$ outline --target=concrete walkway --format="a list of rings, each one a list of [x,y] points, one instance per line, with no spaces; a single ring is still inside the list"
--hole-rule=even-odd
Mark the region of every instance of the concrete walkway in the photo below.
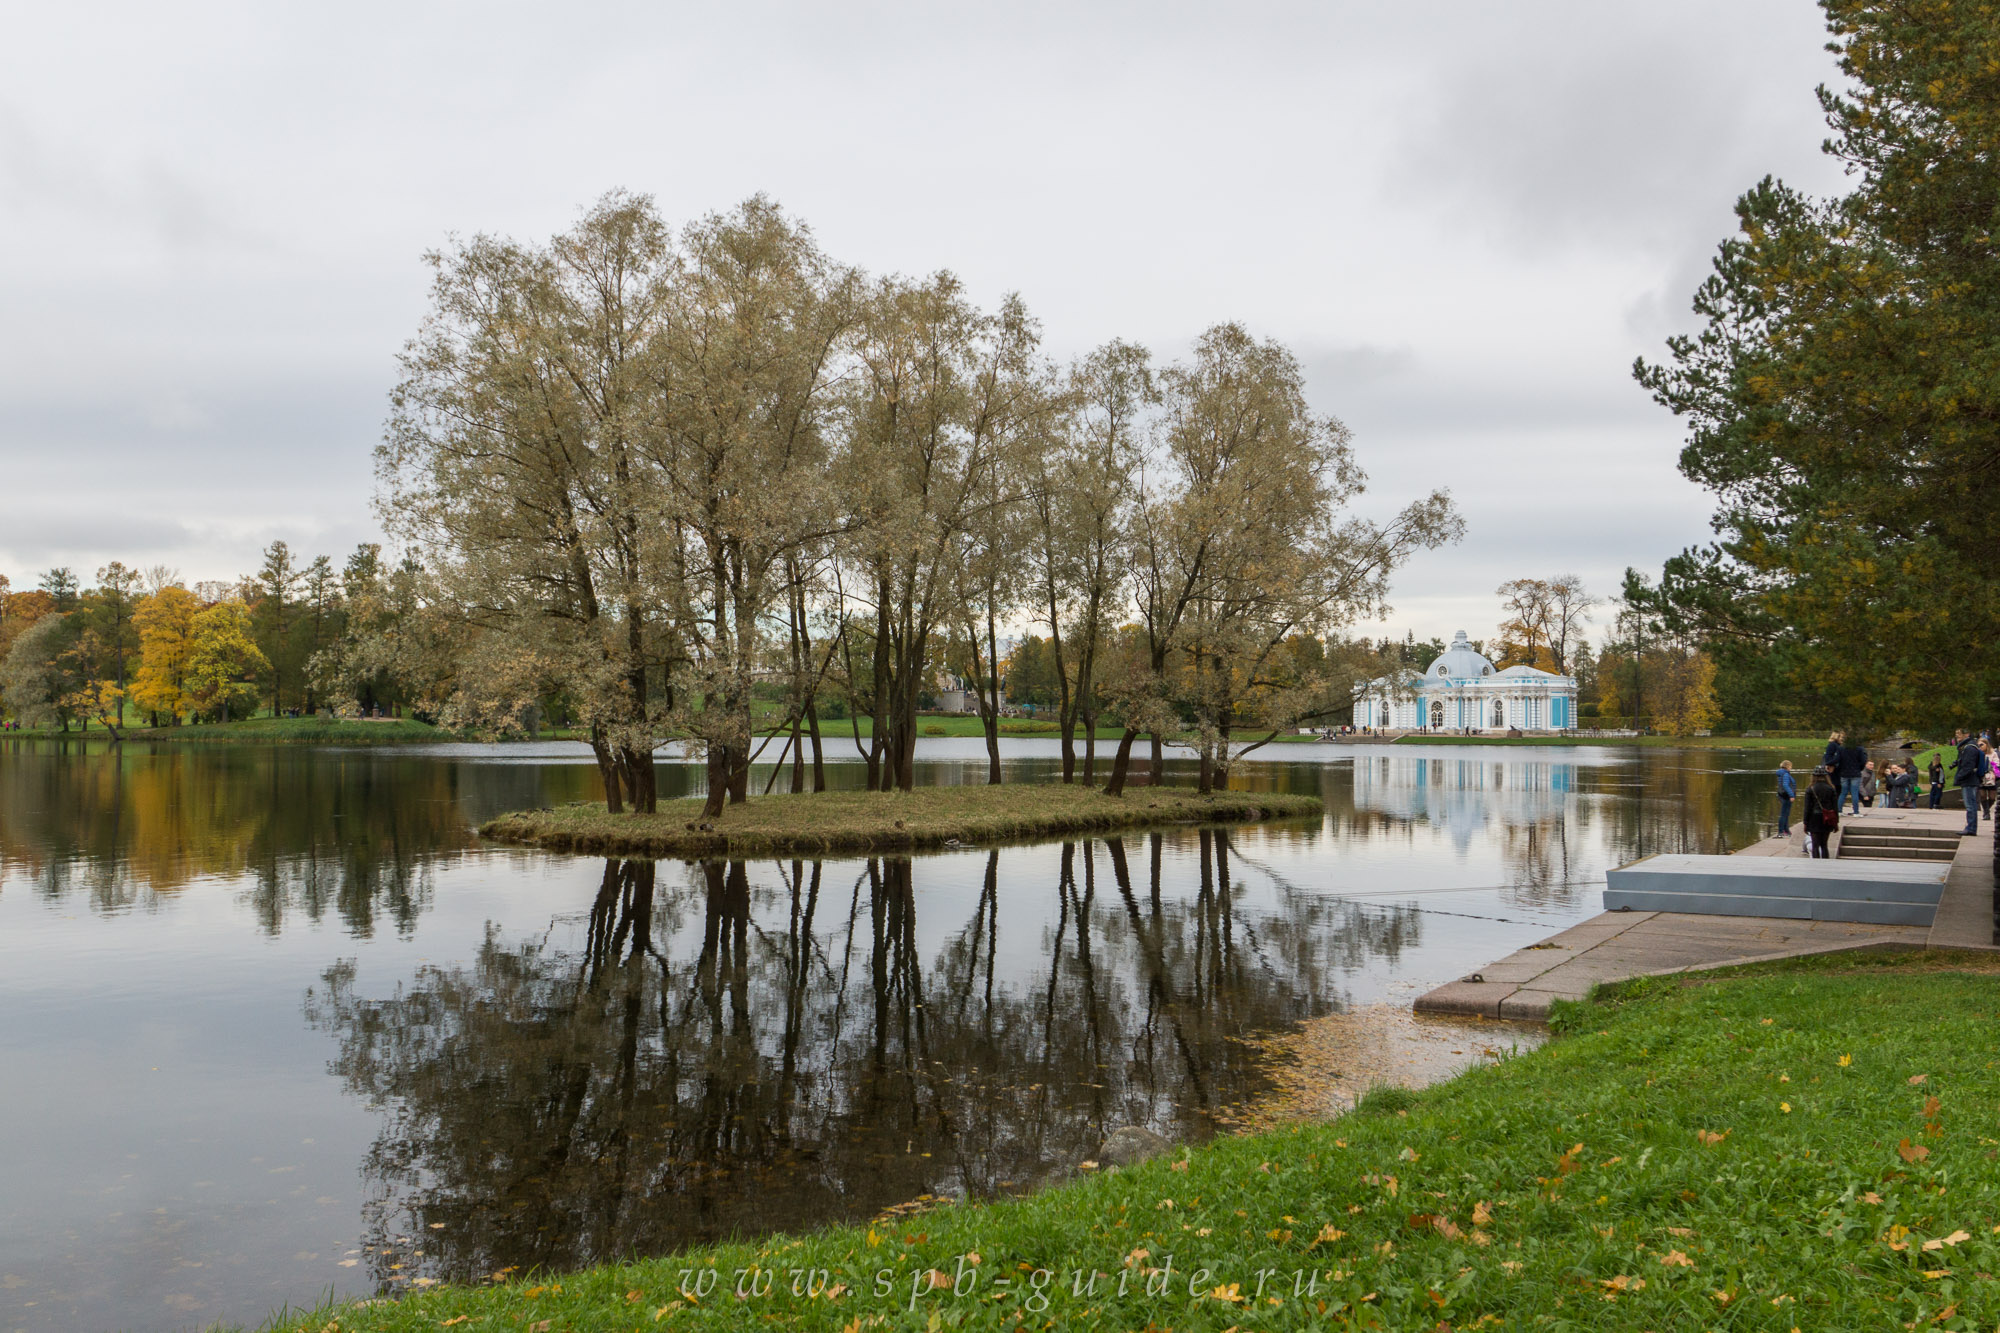
[[[1418,998],[1416,1012],[1545,1021],[1554,999],[1581,999],[1598,983],[1823,953],[1870,949],[1914,950],[1927,948],[1998,949],[1993,843],[1984,825],[1977,837],[1960,839],[1933,925],[1925,927],[1658,912],[1606,912]],[[1907,826],[1963,828],[1963,812],[1871,809],[1842,823],[1865,821],[1869,827]],[[1764,840],[1736,854],[1751,856],[1805,856],[1804,839],[1796,835]]]

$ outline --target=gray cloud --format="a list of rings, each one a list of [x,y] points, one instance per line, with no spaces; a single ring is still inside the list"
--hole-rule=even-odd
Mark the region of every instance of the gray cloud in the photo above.
[[[1576,568],[1594,581],[1705,538],[1706,499],[1674,472],[1681,429],[1630,383],[1627,367],[1677,327],[1738,193],[1766,172],[1831,190],[1811,86],[1833,75],[1815,7],[1804,0],[1693,0],[1670,6],[1617,6],[1594,0],[1443,0],[1420,7],[1304,0],[1235,5],[1034,0],[986,9],[900,3],[578,4],[563,21],[614,41],[550,41],[547,8],[507,3],[465,13],[362,1],[334,11],[216,5],[31,8],[11,17],[0,80],[0,473],[9,484],[0,571],[169,558],[196,579],[240,574],[271,537],[335,554],[370,531],[371,463],[400,346],[424,308],[422,252],[456,231],[543,236],[613,185],[653,193],[668,214],[687,218],[764,190],[813,224],[830,250],[877,271],[955,268],[987,300],[1020,289],[1062,357],[1120,335],[1171,356],[1209,323],[1234,318],[1299,350],[1316,406],[1348,421],[1384,508],[1443,479],[1467,508],[1468,543],[1416,562],[1399,585],[1398,608],[1421,633],[1448,632],[1504,574]]]

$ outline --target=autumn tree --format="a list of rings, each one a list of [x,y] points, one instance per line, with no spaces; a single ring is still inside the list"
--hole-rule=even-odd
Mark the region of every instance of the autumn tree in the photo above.
[[[195,614],[190,624],[188,661],[184,678],[185,698],[192,711],[227,723],[233,717],[246,717],[255,710],[259,677],[269,670],[269,664],[253,639],[251,613],[242,601],[232,599],[212,605]]]
[[[1127,688],[1127,720],[1107,790],[1121,793],[1133,743],[1142,730],[1161,730],[1164,712],[1184,710],[1193,716],[1203,792],[1226,780],[1230,764],[1295,719],[1329,707],[1330,680],[1289,678],[1272,671],[1287,640],[1301,634],[1320,636],[1337,627],[1385,612],[1388,576],[1414,551],[1457,539],[1464,527],[1444,492],[1434,492],[1381,525],[1341,512],[1365,485],[1344,424],[1309,410],[1297,359],[1279,343],[1255,340],[1239,325],[1221,325],[1202,335],[1191,359],[1162,371],[1163,412],[1137,502],[1133,559],[1141,622],[1148,644],[1146,677]],[[1240,748],[1232,736],[1252,695],[1260,696],[1264,738]]]
[[[990,505],[992,473],[1003,464],[1004,435],[980,428],[974,412],[980,369],[999,343],[1028,336],[1027,327],[977,311],[954,276],[941,273],[923,282],[883,281],[871,292],[856,342],[857,381],[848,405],[848,432],[838,463],[850,534],[843,551],[857,576],[843,585],[866,613],[870,678],[856,684],[874,723],[867,760],[870,785],[878,789],[912,789],[919,696],[928,691],[933,657],[957,615],[955,569],[965,531]]]
[[[708,761],[707,817],[720,815],[724,800],[745,800],[752,743],[750,680],[764,662],[773,621],[781,616],[796,635],[791,574],[842,527],[830,481],[830,421],[837,407],[841,344],[856,316],[858,278],[822,255],[808,233],[760,197],[725,215],[708,217],[685,231],[661,288],[658,335],[642,371],[648,428],[632,432],[635,451],[647,470],[634,484],[663,548],[656,594],[664,600],[675,656],[671,707],[664,715],[702,747]]]
[[[37,618],[16,636],[0,666],[0,699],[23,725],[32,728],[56,726],[65,732],[76,715],[73,698],[83,681],[71,652],[80,628],[69,613],[55,612]]]
[[[1507,581],[1496,590],[1507,618],[1499,625],[1499,641],[1495,655],[1501,665],[1524,664],[1562,675],[1570,675],[1571,657],[1583,637],[1591,609],[1598,601],[1588,594],[1579,576],[1566,574],[1547,579],[1519,578]]]
[[[176,726],[192,707],[188,692],[188,675],[194,647],[194,620],[202,608],[195,595],[177,584],[166,584],[137,603],[132,622],[139,638],[139,665],[132,687],[133,702],[157,716],[163,715]]]
[[[518,726],[524,709],[549,688],[563,691],[588,731],[611,811],[655,809],[656,687],[663,685],[662,605],[674,595],[673,570],[655,570],[663,535],[643,472],[642,435],[660,430],[656,384],[671,251],[667,233],[647,202],[613,193],[589,210],[574,229],[537,248],[482,236],[430,257],[434,275],[430,314],[404,353],[387,439],[377,454],[385,524],[421,555],[434,601],[477,629],[447,716],[459,725],[490,729]]]

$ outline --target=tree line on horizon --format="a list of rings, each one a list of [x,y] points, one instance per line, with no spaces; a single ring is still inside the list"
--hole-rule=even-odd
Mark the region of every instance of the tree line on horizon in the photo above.
[[[352,714],[399,708],[410,700],[396,637],[416,623],[414,569],[385,564],[379,544],[362,544],[338,571],[324,554],[301,565],[283,540],[268,545],[259,571],[238,580],[188,583],[173,569],[159,565],[139,569],[114,561],[96,571],[96,583],[85,587],[68,566],[45,571],[34,588],[15,591],[0,574],[0,708],[22,726],[64,729],[96,723],[115,736],[134,712],[155,728],[244,718],[264,709],[274,716],[334,711]]]

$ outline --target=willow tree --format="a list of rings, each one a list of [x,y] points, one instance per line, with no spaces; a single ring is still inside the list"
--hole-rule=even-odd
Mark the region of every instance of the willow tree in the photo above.
[[[1297,636],[1320,636],[1358,619],[1385,614],[1389,576],[1411,553],[1457,539],[1464,527],[1445,492],[1438,491],[1407,506],[1385,525],[1343,513],[1366,481],[1352,455],[1349,431],[1336,419],[1311,412],[1297,360],[1281,343],[1254,340],[1241,326],[1227,323],[1205,332],[1190,359],[1161,372],[1162,410],[1137,500],[1133,549],[1146,672],[1132,698],[1108,790],[1121,793],[1139,730],[1159,728],[1158,714],[1168,710],[1194,719],[1203,792],[1226,780],[1231,762],[1330,702],[1331,679],[1300,668],[1301,657],[1285,648]],[[1239,748],[1232,735],[1246,721],[1262,723],[1264,738]]]
[[[672,255],[668,234],[647,200],[612,193],[589,210],[574,229],[537,248],[483,236],[428,257],[434,273],[429,314],[404,353],[387,438],[377,455],[384,523],[422,554],[439,602],[454,608],[480,630],[446,720],[475,727],[518,726],[520,710],[546,689],[560,689],[587,727],[611,811],[655,809],[655,693],[673,646],[657,612],[659,573],[650,562],[656,505],[642,471],[642,446],[659,425],[651,394]]]
[[[857,576],[843,585],[867,615],[846,617],[852,627],[867,626],[868,681],[854,683],[872,715],[873,734],[867,758],[871,787],[912,789],[919,697],[931,682],[935,658],[954,621],[961,588],[955,576],[968,530],[996,503],[994,483],[1008,441],[1004,411],[982,412],[987,367],[1033,345],[1034,327],[1016,301],[996,316],[983,314],[969,301],[956,277],[941,273],[921,283],[885,279],[870,294],[856,344],[859,373],[849,404],[839,472],[852,534],[843,549]]]
[[[843,344],[856,313],[858,277],[824,257],[806,231],[761,197],[687,229],[670,294],[661,354],[650,361],[657,428],[644,433],[642,449],[660,499],[658,539],[672,544],[667,601],[687,654],[674,722],[705,749],[708,765],[707,816],[746,798],[753,735],[750,688],[753,674],[768,661],[771,620],[783,619],[795,650],[804,631],[800,572],[842,525],[830,471],[829,421],[838,404]]]
[[[1143,429],[1156,396],[1147,350],[1115,340],[1096,350],[1069,371],[1060,419],[1029,461],[1029,566],[1033,587],[1032,616],[1047,628],[1056,684],[1063,782],[1076,779],[1075,733],[1080,723],[1085,733],[1083,782],[1095,782],[1097,671],[1114,615],[1123,610],[1128,564],[1126,545]]]

